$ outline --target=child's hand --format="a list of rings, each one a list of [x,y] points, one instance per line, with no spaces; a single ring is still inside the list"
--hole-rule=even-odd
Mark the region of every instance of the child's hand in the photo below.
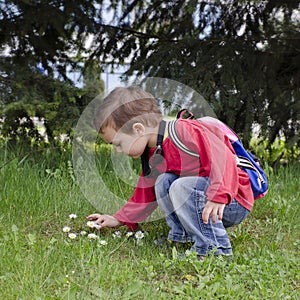
[[[87,218],[90,221],[95,221],[95,224],[99,224],[101,227],[102,228],[108,227],[111,228],[118,227],[122,225],[122,223],[117,220],[117,219],[110,215],[90,214]]]
[[[205,224],[208,224],[208,220],[211,215],[212,219],[212,222],[216,224],[217,218],[222,221],[224,209],[225,208],[225,204],[209,201],[207,201],[202,213],[202,219]]]

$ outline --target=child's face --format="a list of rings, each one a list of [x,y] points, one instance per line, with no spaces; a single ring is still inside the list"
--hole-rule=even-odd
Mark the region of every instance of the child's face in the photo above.
[[[129,156],[136,158],[140,157],[143,153],[146,147],[148,142],[148,137],[145,135],[145,131],[141,130],[133,130],[133,134],[128,134],[124,133],[120,130],[116,131],[113,127],[108,126],[103,129],[101,134],[105,141],[115,146],[116,150]]]

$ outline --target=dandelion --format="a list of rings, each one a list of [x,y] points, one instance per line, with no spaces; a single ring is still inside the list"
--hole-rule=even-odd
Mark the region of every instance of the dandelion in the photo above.
[[[69,233],[68,236],[70,239],[74,239],[78,236],[74,233]]]
[[[96,234],[92,233],[90,233],[90,235],[89,233],[87,237],[90,239],[97,239],[98,237]]]
[[[76,219],[77,217],[77,215],[75,214],[70,214],[69,217],[71,219]]]
[[[114,238],[121,238],[121,232],[119,231],[114,232],[112,235]]]
[[[83,230],[80,232],[80,235],[84,236],[87,235],[87,232]]]
[[[99,243],[99,244],[104,246],[108,244],[108,242],[104,240],[100,240]]]
[[[127,232],[126,235],[126,237],[131,237],[133,234],[133,232]]]
[[[139,240],[140,240],[144,238],[144,233],[141,231],[137,231],[135,234],[136,239]]]
[[[70,232],[71,228],[68,226],[64,226],[63,228],[63,232],[67,233]]]

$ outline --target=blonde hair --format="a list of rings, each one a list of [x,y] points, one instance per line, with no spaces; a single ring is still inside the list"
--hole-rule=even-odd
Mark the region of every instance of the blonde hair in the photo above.
[[[121,130],[126,133],[131,133],[133,124],[137,122],[149,127],[156,127],[162,119],[162,114],[153,95],[145,91],[141,88],[137,86],[132,86],[128,87],[116,87],[108,96],[104,98],[103,102],[99,107],[94,118],[94,123],[97,130],[100,134],[105,127],[110,126],[116,130],[122,129]]]

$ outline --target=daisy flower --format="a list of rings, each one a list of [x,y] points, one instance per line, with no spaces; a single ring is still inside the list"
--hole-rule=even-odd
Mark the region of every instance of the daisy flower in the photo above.
[[[133,232],[127,232],[126,235],[126,237],[131,237],[133,234]]]
[[[69,217],[71,219],[76,219],[77,217],[77,215],[75,214],[70,214]]]
[[[70,232],[71,228],[68,226],[64,226],[63,228],[63,232],[67,233]]]
[[[94,221],[88,221],[86,225],[90,228],[94,228]]]
[[[87,237],[90,239],[97,239],[98,237],[96,234],[92,233],[90,233],[90,235],[89,233]]]
[[[108,244],[108,242],[104,240],[100,240],[99,243],[100,245],[104,245],[104,246]]]
[[[144,238],[144,233],[141,231],[137,231],[135,234],[136,239],[139,240],[140,240]]]
[[[70,239],[74,239],[78,236],[74,233],[69,233],[68,236]]]
[[[80,235],[84,236],[87,235],[87,232],[83,230],[83,231],[80,232]]]
[[[119,231],[114,232],[112,235],[114,238],[121,238],[121,232]]]
[[[93,228],[100,229],[101,227],[102,226],[98,224],[93,221],[89,221],[88,220],[87,225],[89,228]]]

